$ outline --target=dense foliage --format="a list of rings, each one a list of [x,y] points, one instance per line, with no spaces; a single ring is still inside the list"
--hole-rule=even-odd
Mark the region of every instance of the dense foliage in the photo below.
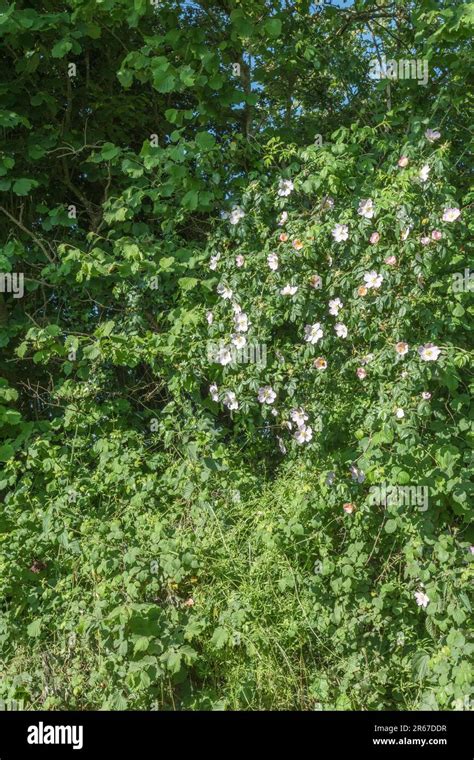
[[[466,709],[471,703],[470,583],[472,579],[472,431],[470,350],[472,322],[472,281],[469,269],[472,193],[469,183],[468,123],[473,3],[359,1],[348,3],[109,0],[1,1],[0,28],[4,51],[0,104],[1,347],[0,700],[22,700],[28,709]],[[430,76],[393,79],[371,77],[373,60],[425,60]]]

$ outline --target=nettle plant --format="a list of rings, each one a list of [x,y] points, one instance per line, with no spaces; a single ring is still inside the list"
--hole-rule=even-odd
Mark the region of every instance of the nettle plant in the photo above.
[[[339,129],[324,148],[311,147],[296,152],[293,161],[279,173],[253,174],[240,199],[225,213],[216,233],[209,238],[203,265],[210,294],[203,306],[199,338],[190,339],[187,348],[192,359],[195,382],[208,397],[204,404],[217,415],[226,428],[259,442],[266,451],[308,457],[328,474],[356,465],[373,482],[380,482],[387,458],[416,470],[414,483],[430,483],[434,495],[440,468],[444,487],[450,481],[448,500],[459,514],[467,510],[467,493],[461,475],[464,453],[463,435],[469,430],[467,384],[469,292],[453,292],[453,272],[462,271],[466,263],[467,201],[450,183],[453,161],[447,136],[418,120],[404,143],[389,150],[385,133],[369,128]],[[455,425],[460,445],[446,444],[446,425]]]

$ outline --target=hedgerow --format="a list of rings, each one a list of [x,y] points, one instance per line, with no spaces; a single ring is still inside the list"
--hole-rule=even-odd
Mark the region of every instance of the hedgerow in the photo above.
[[[0,113],[3,140],[0,158],[1,282],[0,608],[1,700],[34,709],[273,710],[456,710],[470,708],[471,697],[472,463],[471,357],[472,293],[469,252],[472,224],[465,122],[472,4],[442,5],[357,2],[349,8],[271,3],[164,3],[70,0],[39,9],[20,1],[0,13],[6,56]],[[415,58],[430,62],[428,82],[371,80],[369,60],[381,53],[401,58],[400,39]]]

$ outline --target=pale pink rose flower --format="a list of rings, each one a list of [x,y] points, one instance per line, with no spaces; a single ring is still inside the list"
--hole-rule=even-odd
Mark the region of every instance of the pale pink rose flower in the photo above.
[[[370,289],[371,288],[376,289],[380,288],[381,285],[384,278],[382,274],[377,273],[377,272],[373,270],[364,274],[365,286]]]
[[[398,161],[398,165],[400,168],[404,168],[408,165],[409,161],[408,157],[406,156],[401,156],[399,160]]]
[[[438,130],[428,129],[425,131],[425,135],[426,139],[430,142],[433,142],[437,140],[441,137],[441,133]]]
[[[294,185],[291,180],[283,179],[279,179],[279,185],[277,193],[281,197],[285,197],[291,194],[294,189]]]
[[[387,265],[391,266],[395,266],[397,263],[397,261],[396,256],[392,255],[389,256],[384,259],[386,260],[384,260]]]
[[[365,218],[370,219],[374,217],[375,211],[373,202],[371,198],[365,199],[360,201],[358,209],[358,214]]]
[[[327,367],[327,362],[325,358],[323,357],[318,357],[318,358],[314,360],[313,365],[316,369],[324,371]]]
[[[425,593],[421,591],[418,591],[414,594],[417,605],[426,608],[429,603],[429,598]]]
[[[306,426],[302,425],[304,426],[299,427],[297,431],[295,432],[294,437],[298,444],[302,444],[310,442],[312,438],[312,429],[310,426]]]
[[[231,411],[236,410],[240,407],[239,406],[235,393],[232,391],[228,391],[225,395],[223,401],[224,405]]]
[[[276,271],[278,268],[279,263],[278,258],[278,256],[274,253],[270,253],[267,257],[267,262],[269,267],[272,271]]]
[[[367,372],[363,367],[359,367],[356,371],[357,376],[359,379],[363,379],[367,376]]]
[[[286,296],[292,296],[297,292],[298,288],[297,286],[292,286],[291,284],[287,284],[280,290],[280,294]]]
[[[370,237],[370,243],[374,245],[378,243],[380,239],[380,234],[377,232],[373,232]]]
[[[459,208],[455,207],[451,207],[449,208],[445,208],[443,213],[442,220],[448,222],[452,222],[456,220],[460,216],[461,212]]]
[[[274,402],[276,398],[276,394],[270,386],[265,386],[258,389],[258,401],[263,404],[267,404],[269,405]]]
[[[439,230],[436,229],[432,231],[431,236],[433,240],[437,241],[441,240],[442,236],[442,232]]]
[[[337,242],[342,242],[347,240],[349,236],[349,229],[347,225],[341,224],[336,224],[332,231],[333,238]]]
[[[429,175],[429,174],[431,170],[430,165],[426,164],[420,169],[419,173],[419,177],[421,181],[423,183],[428,181]]]
[[[418,352],[422,360],[427,361],[436,361],[441,353],[441,349],[432,343],[428,343],[418,348]]]
[[[395,349],[397,353],[401,356],[403,356],[408,352],[409,348],[408,344],[406,342],[400,341],[395,345]]]
[[[321,328],[321,324],[318,322],[311,325],[305,325],[305,341],[316,345],[318,341],[323,338],[323,331]]]

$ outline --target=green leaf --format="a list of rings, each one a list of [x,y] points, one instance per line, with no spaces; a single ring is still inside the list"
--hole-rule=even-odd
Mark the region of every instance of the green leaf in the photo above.
[[[174,674],[178,673],[181,667],[181,653],[176,651],[172,651],[168,656],[166,662],[167,667],[170,672]]]
[[[17,195],[21,196],[25,196],[29,194],[30,190],[34,187],[39,186],[37,181],[25,178],[14,181],[12,191]]]
[[[117,72],[117,77],[121,84],[127,90],[131,85],[133,81],[133,71],[129,69],[122,69]]]
[[[57,43],[53,48],[51,54],[53,58],[63,58],[72,48],[72,44],[68,39],[63,39]]]
[[[196,210],[198,203],[198,191],[194,190],[189,190],[184,196],[182,200],[182,205],[186,208],[190,210]]]
[[[185,66],[181,68],[179,73],[181,81],[187,86],[189,87],[193,85],[195,80],[195,73],[190,66]]]
[[[2,413],[2,421],[8,424],[12,425],[16,425],[20,423],[22,419],[21,413],[11,409],[9,409]]]
[[[171,109],[167,109],[165,112],[165,118],[171,123],[176,123],[178,119],[179,113],[178,109],[173,108]]]
[[[229,635],[226,629],[219,626],[214,631],[213,635],[211,639],[211,643],[218,649],[223,648],[229,639]]]
[[[110,160],[117,156],[120,152],[120,148],[113,144],[114,143],[106,142],[102,148],[101,155],[104,160]]]
[[[30,623],[27,627],[27,635],[31,637],[37,637],[41,634],[42,623],[41,619],[37,619]]]
[[[265,31],[272,37],[279,37],[281,33],[282,27],[282,23],[279,19],[273,18],[269,20],[264,24]]]
[[[196,136],[196,142],[202,150],[209,150],[214,146],[216,141],[214,136],[208,132],[199,132]]]
[[[418,680],[423,680],[426,676],[428,674],[430,657],[426,652],[421,651],[416,653],[412,658],[411,664],[412,668],[414,674]]]
[[[171,92],[175,89],[175,77],[172,73],[168,73],[160,69],[154,72],[153,79],[153,85],[155,89],[159,92],[164,94]]]
[[[13,447],[9,444],[5,444],[1,446],[0,447],[0,461],[6,461],[13,457],[15,452]]]
[[[191,277],[183,277],[178,280],[180,286],[184,291],[188,291],[194,288],[198,283],[198,279]]]
[[[390,519],[385,523],[385,526],[384,528],[386,533],[393,533],[397,528],[397,524],[396,520]]]
[[[134,653],[142,652],[147,651],[148,648],[153,639],[152,637],[140,636],[135,640],[134,647]]]

